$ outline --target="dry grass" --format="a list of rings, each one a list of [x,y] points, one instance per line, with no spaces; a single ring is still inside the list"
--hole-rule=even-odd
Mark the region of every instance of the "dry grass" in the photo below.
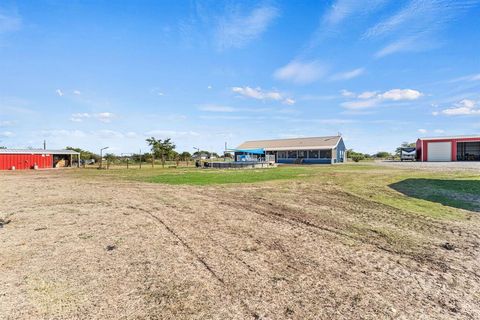
[[[357,196],[334,183],[316,179],[303,179],[265,182],[248,185],[175,186],[103,179],[99,176],[83,179],[63,171],[5,173],[0,175],[0,219],[11,220],[0,229],[0,319],[309,319],[344,318],[473,319],[480,318],[480,275],[478,269],[480,236],[480,221],[477,214],[451,207],[467,218],[457,220],[437,219],[368,200],[368,195]],[[453,251],[445,248],[445,242],[453,244]]]

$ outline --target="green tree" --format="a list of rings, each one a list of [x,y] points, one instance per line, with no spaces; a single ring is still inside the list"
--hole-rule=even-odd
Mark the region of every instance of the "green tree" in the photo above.
[[[179,157],[181,161],[185,161],[187,166],[188,166],[188,162],[191,160],[192,156],[189,152],[185,151],[183,152],[179,155]]]
[[[4,146],[0,146],[0,149],[8,149]]]
[[[362,153],[356,152],[352,149],[348,149],[350,150],[347,150],[347,157],[351,159],[355,162],[358,162],[365,159],[365,155]]]
[[[146,141],[151,147],[152,154],[157,158],[157,157],[161,158],[162,163],[162,167],[166,166],[165,165],[165,160],[172,157],[175,146],[171,140],[172,139],[168,138],[162,141],[161,139],[157,139],[153,137],[149,138],[147,138]]]
[[[391,154],[389,152],[381,151],[377,153],[376,152],[375,157],[378,158],[385,159],[391,157]]]
[[[92,152],[78,148],[67,146],[66,149],[69,150],[75,151],[80,153],[80,158],[83,160],[87,160],[94,159],[96,163],[97,162],[100,160],[100,156]]]

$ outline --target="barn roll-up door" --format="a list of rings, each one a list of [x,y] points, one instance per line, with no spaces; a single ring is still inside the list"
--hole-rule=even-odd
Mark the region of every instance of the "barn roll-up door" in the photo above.
[[[429,142],[428,145],[428,151],[427,155],[428,161],[435,161],[439,162],[444,161],[452,161],[452,142]]]

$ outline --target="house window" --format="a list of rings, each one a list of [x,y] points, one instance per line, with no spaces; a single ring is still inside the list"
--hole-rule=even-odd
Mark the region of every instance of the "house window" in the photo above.
[[[288,151],[287,154],[289,159],[293,159],[297,158],[297,151]]]
[[[321,150],[320,153],[320,158],[324,159],[327,158],[331,158],[332,156],[332,151],[330,150]]]
[[[307,158],[307,151],[306,151],[300,150],[302,151],[298,151],[298,158]]]
[[[286,152],[282,151],[280,152],[278,152],[277,155],[278,159],[285,159],[286,157]]]
[[[319,158],[319,151],[317,150],[310,150],[308,153],[308,158],[314,159]]]

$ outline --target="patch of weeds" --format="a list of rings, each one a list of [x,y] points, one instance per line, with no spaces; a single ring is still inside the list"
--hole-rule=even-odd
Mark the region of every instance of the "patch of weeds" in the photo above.
[[[84,233],[80,233],[79,235],[78,233],[78,237],[83,240],[89,239],[93,237],[93,235]]]

